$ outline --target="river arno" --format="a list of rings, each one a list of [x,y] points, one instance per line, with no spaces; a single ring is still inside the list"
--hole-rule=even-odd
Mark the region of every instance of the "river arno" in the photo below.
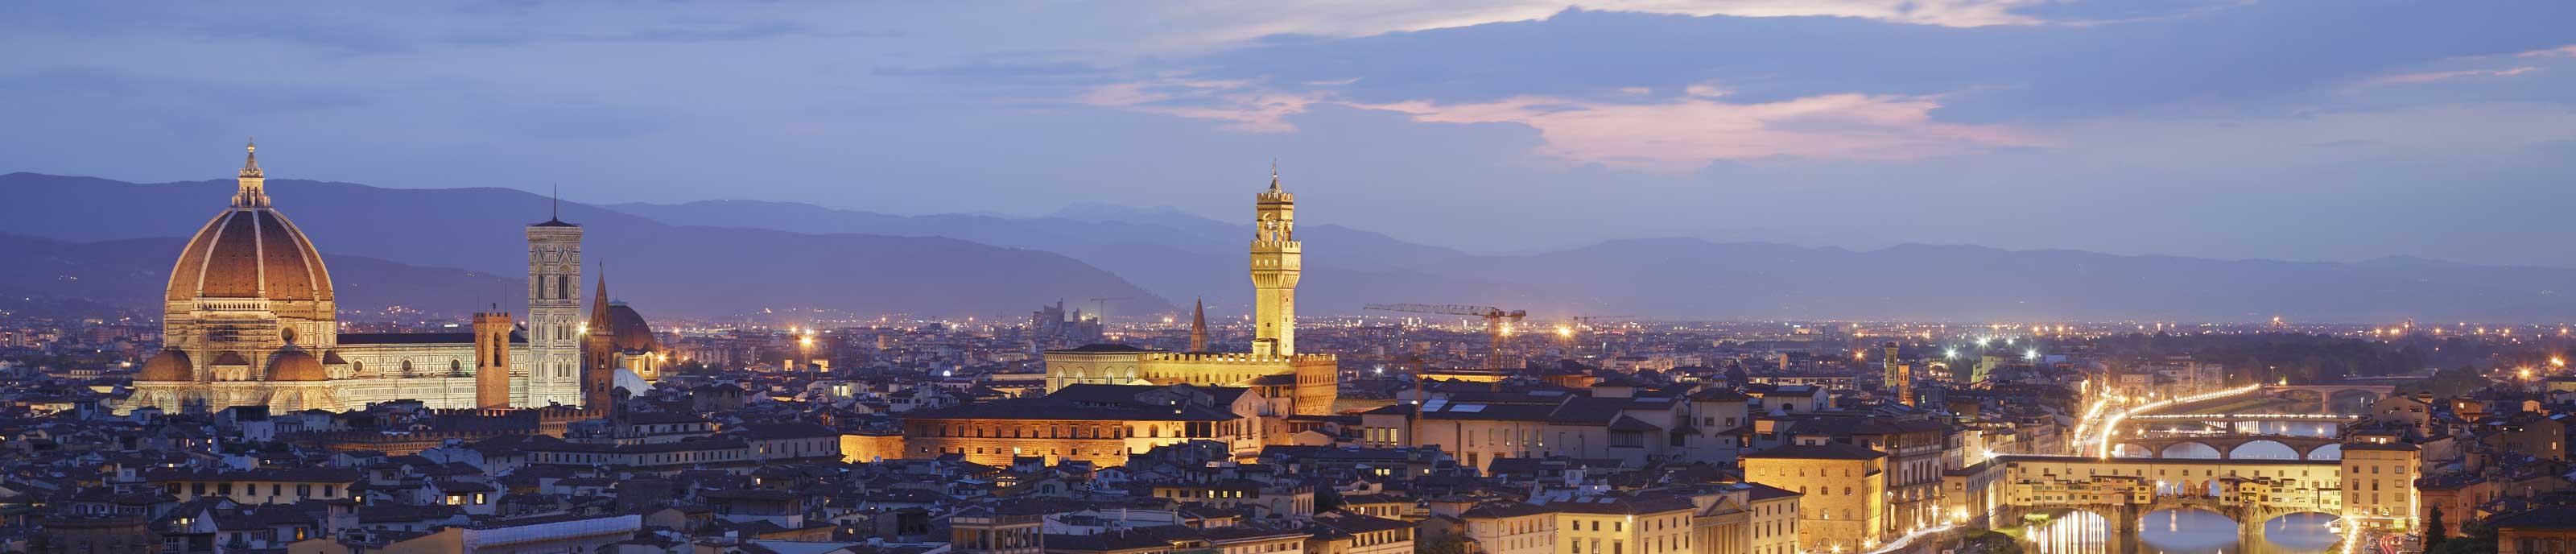
[[[2334,544],[2337,537],[2327,524],[2336,518],[2323,514],[2295,514],[2268,521],[2259,532],[2240,528],[2238,524],[2217,513],[2197,510],[2162,510],[2145,514],[2134,532],[2120,537],[2104,517],[2087,512],[2065,512],[2041,525],[2023,528],[2024,549],[2039,554],[2321,554]]]

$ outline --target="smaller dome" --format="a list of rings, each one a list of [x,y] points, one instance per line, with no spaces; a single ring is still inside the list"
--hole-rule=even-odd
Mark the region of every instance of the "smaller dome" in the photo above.
[[[322,363],[311,355],[299,349],[287,349],[279,352],[270,365],[267,380],[273,382],[323,381],[328,379],[328,374]]]
[[[148,360],[133,380],[140,381],[194,381],[194,366],[186,353],[175,349],[167,349]]]
[[[612,303],[609,308],[610,328],[614,348],[626,352],[638,352],[661,351],[661,345],[647,321],[634,309],[623,303]]]

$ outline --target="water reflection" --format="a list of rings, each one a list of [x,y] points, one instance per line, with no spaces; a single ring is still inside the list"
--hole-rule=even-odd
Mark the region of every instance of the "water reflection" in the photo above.
[[[2146,514],[2131,531],[2124,533],[2103,516],[2089,512],[2064,512],[2042,524],[2023,528],[2025,549],[2039,554],[2315,554],[2324,552],[2338,539],[2327,526],[2335,517],[2312,513],[2283,516],[2264,523],[2259,530],[2240,528],[2237,523],[2217,513],[2199,510],[2160,510]]]

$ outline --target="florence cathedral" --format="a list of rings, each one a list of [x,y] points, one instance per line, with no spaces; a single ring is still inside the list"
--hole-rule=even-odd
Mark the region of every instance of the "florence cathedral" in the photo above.
[[[280,411],[361,409],[372,403],[410,399],[438,409],[495,409],[569,406],[603,410],[616,400],[618,389],[637,394],[656,379],[666,356],[645,320],[628,305],[608,302],[604,277],[596,284],[589,318],[582,317],[582,227],[555,219],[527,226],[529,269],[527,322],[514,321],[509,313],[476,313],[466,332],[343,333],[338,330],[333,284],[324,260],[307,236],[271,204],[253,146],[240,172],[232,201],[188,241],[173,268],[165,294],[163,350],[148,360],[134,378],[134,392],[118,411],[148,408],[177,412],[201,412],[254,404]]]

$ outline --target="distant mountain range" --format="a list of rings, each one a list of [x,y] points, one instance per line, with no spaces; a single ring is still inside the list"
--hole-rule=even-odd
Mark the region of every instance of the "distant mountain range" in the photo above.
[[[984,245],[955,239],[853,234],[811,234],[766,229],[681,226],[574,203],[561,204],[561,219],[584,225],[586,260],[605,263],[612,293],[649,315],[720,316],[764,312],[780,323],[811,321],[811,314],[783,312],[820,308],[867,314],[902,313],[929,316],[1023,317],[1040,302],[1123,296],[1141,311],[1170,312],[1172,304],[1110,273],[1056,253]],[[354,184],[272,179],[267,184],[276,207],[302,228],[326,257],[343,289],[359,282],[339,269],[343,259],[364,256],[429,267],[455,268],[521,282],[527,266],[523,226],[549,218],[549,198],[509,189],[386,189]],[[0,233],[76,242],[186,237],[228,205],[232,181],[138,184],[101,179],[16,173],[0,176]],[[165,275],[179,248],[174,239],[164,250],[135,249],[134,267]],[[471,299],[453,311],[470,312],[496,303],[513,311],[524,311],[524,284],[497,297]],[[162,286],[157,284],[130,290],[135,299],[149,304]],[[426,295],[401,301],[419,306],[437,299]],[[13,248],[0,254],[12,258],[26,254]]]
[[[2562,321],[2576,313],[2576,270],[2469,265],[2410,257],[2334,263],[2231,260],[1909,244],[1866,250],[1678,239],[1631,239],[1527,255],[1485,255],[1414,243],[1334,223],[1332,214],[1305,212],[1298,233],[1308,255],[1299,306],[1308,315],[1352,314],[1365,302],[1484,303],[1529,311],[1538,319],[1591,314],[1670,319],[1793,319],[2254,321],[2279,315],[2293,321]],[[1243,263],[1250,225],[1210,220],[1173,209],[1080,205],[1038,218],[952,214],[905,216],[764,201],[708,201],[679,204],[563,205],[564,219],[586,225],[590,259],[608,261],[612,289],[646,309],[693,315],[734,314],[766,307],[826,307],[852,311],[1018,317],[1037,304],[1064,298],[1069,307],[1106,305],[1114,316],[1163,316],[1203,295],[1218,317],[1242,314],[1251,294]],[[520,225],[545,218],[546,198],[505,189],[384,189],[352,184],[275,180],[270,186],[279,204],[338,265],[341,253],[379,257],[395,263],[513,276],[525,271]],[[19,173],[0,178],[0,232],[74,242],[184,236],[221,208],[232,189],[230,181],[148,184]],[[177,246],[137,254],[165,270]],[[22,246],[0,241],[0,256],[19,256]],[[148,303],[156,284],[133,293]]]
[[[37,298],[124,309],[151,315],[161,310],[161,292],[168,284],[167,276],[186,238],[128,239],[78,243],[0,233],[0,252],[10,263],[0,263],[0,297]],[[458,315],[483,309],[512,295],[524,295],[525,282],[484,273],[409,265],[366,256],[326,253],[328,267],[334,276],[336,300],[345,317],[380,320]],[[516,313],[522,308],[504,308]]]
[[[1326,223],[1331,215],[1301,211],[1299,234],[1308,256],[1299,301],[1309,314],[1356,313],[1361,304],[1407,302],[1499,305],[1549,318],[1590,315],[1685,319],[1882,319],[1976,321],[2151,320],[2158,321],[2256,321],[2281,316],[2293,321],[2375,322],[2401,319],[2558,322],[2576,315],[2576,269],[2483,266],[2397,256],[2352,264],[2115,255],[2065,250],[2014,251],[1983,247],[1906,244],[1868,250],[1677,238],[1620,240],[1530,255],[1476,255]],[[1243,261],[1251,225],[1214,221],[1169,208],[1078,205],[1038,219],[959,215],[899,216],[776,202],[715,201],[680,204],[617,204],[612,209],[678,223],[957,238],[1062,253],[1130,278],[1175,299],[1204,294],[1230,308],[1249,300]]]

